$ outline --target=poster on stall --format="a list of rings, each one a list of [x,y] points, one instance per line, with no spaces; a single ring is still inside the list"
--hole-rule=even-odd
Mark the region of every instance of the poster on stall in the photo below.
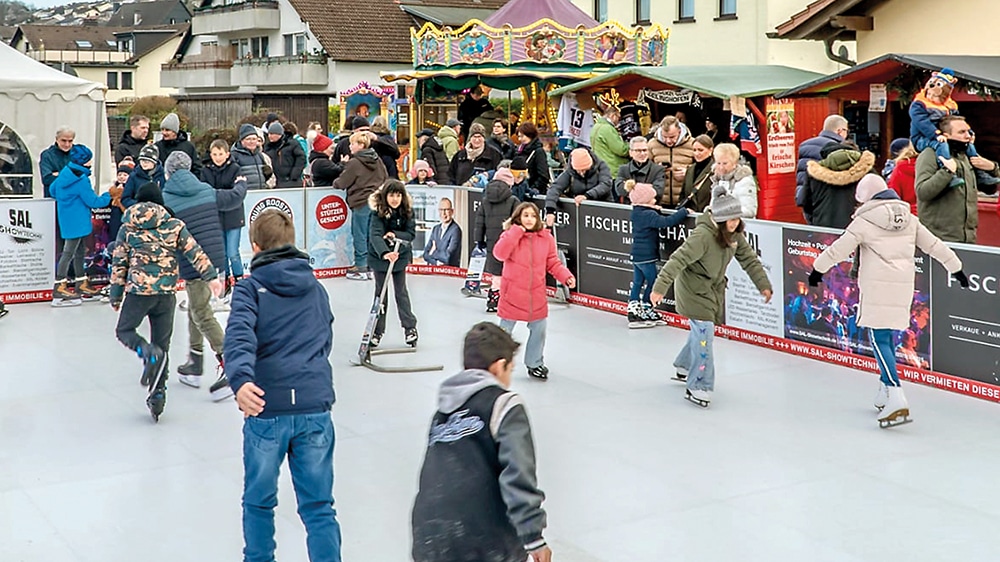
[[[305,247],[309,254],[312,267],[320,278],[343,274],[353,263],[354,258],[351,231],[351,212],[346,200],[346,191],[327,188],[312,188],[305,190],[306,202],[306,226]]]
[[[451,203],[452,208],[454,208],[455,190],[448,188],[411,186],[405,187],[413,200],[413,210],[416,223],[416,236],[413,243],[413,255],[415,259],[422,258],[423,251],[434,227],[440,224],[441,220],[438,208],[442,199],[448,199]]]
[[[870,84],[870,89],[869,112],[885,112],[887,105],[887,89],[885,84]]]
[[[53,199],[39,200],[0,200],[0,295],[7,304],[50,300],[54,282],[55,250],[55,205]]]
[[[773,296],[771,302],[766,305],[760,293],[740,264],[735,259],[730,262],[727,271],[728,284],[726,292],[725,315],[727,325],[759,333],[780,337],[784,337],[784,313],[781,296],[784,292],[782,227],[777,224],[761,221],[747,221],[745,235],[748,242],[760,260],[772,285]]]
[[[241,235],[240,252],[245,272],[249,272],[249,267],[254,254],[249,237],[249,231],[253,221],[264,211],[270,209],[276,209],[291,216],[295,230],[297,247],[306,250],[305,237],[306,226],[305,213],[305,189],[270,189],[248,191],[244,203],[244,208],[246,213],[245,224]]]
[[[766,133],[768,174],[794,173],[796,168],[795,125],[794,103],[786,100],[775,100],[769,99],[767,105]]]

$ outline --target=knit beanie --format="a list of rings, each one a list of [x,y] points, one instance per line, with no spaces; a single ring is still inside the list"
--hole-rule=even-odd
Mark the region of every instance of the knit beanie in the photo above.
[[[436,134],[434,130],[429,128],[425,128],[420,131],[417,135],[417,139],[424,137],[434,137]]]
[[[269,126],[267,132],[269,134],[284,135],[285,132],[282,124],[274,120]]]
[[[159,151],[156,145],[152,144],[147,144],[140,149],[139,158],[140,161],[145,160],[151,161],[155,163],[159,163]]]
[[[180,128],[180,123],[179,118],[176,113],[168,113],[161,122],[160,130],[169,130],[179,134]]]
[[[480,135],[485,138],[487,136],[485,127],[480,123],[474,123],[470,126],[469,133],[470,138],[476,135]]]
[[[718,185],[713,188],[711,204],[710,205],[713,220],[719,223],[742,217],[742,207],[740,201],[730,193],[724,185]]]
[[[163,206],[164,202],[160,187],[154,182],[147,182],[138,188],[136,195],[136,202],[151,202]]]
[[[527,171],[527,165],[525,157],[519,155],[513,158],[510,165],[510,169],[513,171]]]
[[[364,117],[360,116],[355,116],[352,120],[352,126],[351,130],[357,131],[363,128],[370,128],[370,124],[368,120]]]
[[[117,169],[117,173],[124,173],[131,174],[134,169],[134,163],[130,159],[126,159],[119,163]]]
[[[877,194],[889,189],[884,179],[879,174],[867,174],[859,181],[856,190],[856,200],[860,203],[865,203],[869,201]]]
[[[656,199],[656,192],[652,185],[648,183],[636,183],[629,193],[629,199],[633,205],[648,206],[654,204]]]
[[[504,182],[509,186],[513,186],[514,182],[514,178],[510,170],[511,169],[503,168],[496,171],[493,177],[494,180],[499,180]]]
[[[434,172],[429,163],[423,160],[416,160],[410,169],[408,175],[410,179],[416,179],[418,172],[422,170],[426,172],[428,177],[433,177]]]
[[[74,144],[69,152],[69,157],[71,162],[80,166],[83,166],[93,159],[93,153],[87,146],[80,144]]]
[[[169,154],[164,163],[164,171],[167,176],[171,176],[175,172],[182,169],[186,170],[190,170],[192,163],[190,156],[184,152],[180,151],[174,151]]]
[[[906,138],[897,138],[891,142],[890,147],[890,157],[894,159],[899,155],[901,151],[907,147],[911,143],[910,139]]]
[[[256,136],[257,132],[256,128],[251,124],[246,123],[240,126],[239,131],[239,140],[241,141],[247,137],[252,136]]]
[[[313,141],[313,150],[319,152],[323,152],[329,148],[333,144],[331,139],[325,135],[318,134]]]

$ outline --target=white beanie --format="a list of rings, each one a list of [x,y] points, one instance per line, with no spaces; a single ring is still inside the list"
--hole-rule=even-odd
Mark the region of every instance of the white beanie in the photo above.
[[[877,194],[889,189],[884,179],[879,174],[867,174],[859,181],[856,190],[856,200],[860,203],[865,203],[869,201]]]

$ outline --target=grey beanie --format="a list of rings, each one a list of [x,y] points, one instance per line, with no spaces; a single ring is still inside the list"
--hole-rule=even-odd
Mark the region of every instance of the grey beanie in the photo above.
[[[239,139],[241,141],[247,137],[257,135],[257,129],[251,124],[242,124],[239,129]]]
[[[169,154],[166,159],[164,165],[165,174],[168,176],[172,175],[176,171],[181,169],[190,170],[192,163],[190,156],[184,152],[180,151],[174,151]]]
[[[179,134],[180,130],[180,124],[179,117],[174,113],[168,113],[161,122],[160,130],[169,130]]]
[[[274,120],[269,126],[267,132],[269,134],[284,135],[285,132],[282,124]]]
[[[729,192],[725,185],[715,185],[712,190],[711,211],[714,221],[719,222],[723,222],[742,217],[742,206],[739,200]]]
[[[140,149],[139,157],[138,158],[140,161],[145,160],[151,161],[155,163],[159,163],[159,151],[156,145],[152,144],[147,144]]]

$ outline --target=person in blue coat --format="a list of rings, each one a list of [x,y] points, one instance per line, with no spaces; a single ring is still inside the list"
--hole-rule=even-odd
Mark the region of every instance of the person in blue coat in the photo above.
[[[91,298],[100,292],[90,284],[85,274],[84,265],[84,258],[86,250],[86,238],[92,234],[91,209],[107,207],[110,203],[110,194],[96,195],[90,179],[93,154],[91,150],[84,145],[76,144],[70,150],[70,162],[63,168],[50,186],[50,193],[57,203],[57,219],[64,242],[63,252],[59,259],[57,267],[57,278],[53,292],[53,306],[79,305],[81,296]],[[71,286],[67,276],[71,261],[77,275],[75,291]]]
[[[624,187],[633,206],[631,211],[632,235],[633,241],[630,257],[633,264],[633,278],[627,312],[629,329],[653,327],[666,324],[651,303],[650,296],[657,273],[657,261],[659,257],[659,236],[662,229],[677,227],[688,217],[688,208],[682,207],[671,215],[664,215],[656,205],[659,196],[651,183],[637,183],[633,180],[626,180]]]
[[[135,168],[125,184],[121,198],[122,205],[127,209],[137,202],[136,197],[139,188],[147,183],[153,182],[162,190],[166,181],[163,168],[159,159],[159,151],[155,145],[146,145],[140,150],[139,161],[139,166]]]
[[[798,158],[796,170],[796,187],[795,198],[797,206],[804,207],[809,198],[807,185],[809,177],[807,170],[809,161],[818,161],[822,159],[821,150],[829,144],[843,143],[847,137],[849,130],[848,121],[840,115],[834,114],[825,118],[823,129],[818,136],[807,140],[801,143],[798,150]],[[812,224],[811,212],[802,211],[808,224]]]

